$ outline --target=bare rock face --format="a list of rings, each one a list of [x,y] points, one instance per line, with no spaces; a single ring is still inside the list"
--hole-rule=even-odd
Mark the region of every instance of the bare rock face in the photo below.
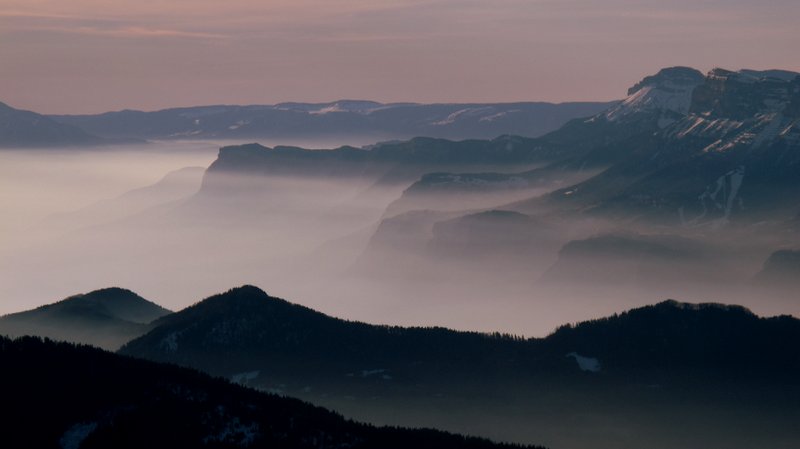
[[[766,114],[783,112],[789,104],[797,102],[798,92],[798,73],[774,70],[765,71],[741,70],[737,72],[717,68],[710,71],[704,83],[695,89],[692,99],[691,112],[709,117],[721,117],[740,120],[750,118],[758,114]]]

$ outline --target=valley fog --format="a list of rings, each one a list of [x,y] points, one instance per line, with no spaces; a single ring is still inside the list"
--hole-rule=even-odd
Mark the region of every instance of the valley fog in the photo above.
[[[162,142],[149,145],[87,151],[5,151],[0,154],[0,207],[4,211],[0,247],[0,314],[14,312],[101,287],[122,286],[175,311],[235,285],[254,284],[271,294],[343,318],[374,323],[425,326],[542,336],[562,325],[668,299],[740,303],[762,314],[800,314],[789,290],[756,282],[764,261],[788,240],[771,232],[743,239],[735,228],[656,228],[619,221],[551,214],[545,207],[520,206],[520,202],[595,176],[602,168],[561,171],[525,188],[517,186],[517,172],[536,173],[537,165],[500,167],[481,164],[457,168],[463,173],[505,172],[510,178],[497,190],[426,193],[417,182],[428,168],[404,168],[403,173],[381,164],[345,173],[315,169],[302,174],[225,169],[221,162],[206,173],[224,142]],[[355,140],[344,142],[301,142],[305,146],[329,149]]]
[[[54,214],[72,212],[91,205],[101,200],[113,198],[133,189],[155,183],[169,171],[187,166],[208,165],[214,158],[219,146],[212,142],[199,142],[93,148],[83,150],[78,148],[62,150],[40,149],[7,149],[0,152],[0,206],[4,211],[2,224],[4,244],[24,236],[26,231],[46,223],[46,217]]]

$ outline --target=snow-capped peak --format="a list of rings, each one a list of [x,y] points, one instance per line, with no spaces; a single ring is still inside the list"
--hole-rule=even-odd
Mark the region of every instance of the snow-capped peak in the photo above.
[[[669,116],[688,114],[692,99],[692,93],[697,86],[703,83],[704,77],[702,73],[694,69],[686,67],[673,67],[660,70],[656,75],[648,76],[628,90],[628,96],[623,102],[604,113],[606,119],[613,121],[618,121],[640,112],[660,112],[663,119],[658,121],[660,126],[665,126],[671,121]]]

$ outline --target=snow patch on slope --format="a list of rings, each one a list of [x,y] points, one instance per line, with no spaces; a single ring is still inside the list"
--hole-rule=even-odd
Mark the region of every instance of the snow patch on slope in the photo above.
[[[458,120],[464,117],[477,116],[482,115],[486,113],[492,113],[496,110],[492,107],[481,107],[477,108],[467,108],[456,111],[450,114],[446,118],[432,123],[432,125],[439,126],[449,125],[454,123]]]
[[[601,368],[600,361],[596,358],[588,357],[580,355],[575,352],[571,352],[567,354],[566,353],[566,357],[572,357],[576,362],[578,366],[582,371],[593,372],[599,372]]]
[[[203,438],[203,444],[210,445],[216,443],[232,443],[244,447],[252,445],[260,434],[260,429],[258,423],[243,423],[239,417],[229,415],[223,406],[218,406],[216,410],[218,417],[225,420],[224,425],[220,428],[216,429],[215,433],[208,435]]]
[[[84,440],[93,432],[97,429],[98,425],[95,421],[88,423],[78,423],[69,428],[62,436],[59,441],[59,444],[62,449],[79,449]]]
[[[164,352],[176,352],[178,349],[178,337],[181,335],[177,332],[172,332],[162,339],[159,345]]]
[[[650,111],[669,111],[683,115],[687,115],[691,104],[691,96],[694,86],[675,85],[659,86],[645,86],[627,98],[620,104],[604,114],[609,121],[619,121],[633,114]],[[659,121],[659,126],[663,128],[672,123],[668,117],[662,117]]]
[[[337,104],[329,106],[325,107],[315,110],[309,111],[309,114],[316,115],[323,115],[331,113],[340,112],[348,112],[342,108]]]
[[[696,216],[688,220],[684,216],[683,208],[679,209],[679,215],[684,226],[689,227],[704,225],[710,225],[714,228],[726,225],[729,221],[731,214],[735,207],[738,194],[744,179],[745,171],[745,167],[741,166],[728,172],[718,178],[715,183],[707,187],[705,191],[698,196],[698,200],[702,206],[702,211]],[[711,218],[706,220],[709,215],[716,212],[719,215],[715,218]],[[741,200],[738,205],[742,207]]]
[[[238,373],[231,376],[231,382],[239,384],[245,384],[251,381],[256,379],[260,374],[260,370],[250,371],[246,372]]]
[[[250,120],[240,120],[235,123],[229,126],[228,125],[228,130],[235,130],[243,126],[250,124]]]
[[[458,185],[481,186],[503,188],[518,188],[527,187],[529,184],[525,178],[518,176],[509,176],[502,179],[485,179],[475,176],[456,174],[448,174],[439,176],[435,181],[430,182],[430,186],[446,185]]]

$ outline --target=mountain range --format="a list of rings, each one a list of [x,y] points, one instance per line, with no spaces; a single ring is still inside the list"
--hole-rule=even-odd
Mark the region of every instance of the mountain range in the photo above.
[[[425,104],[360,101],[236,106],[220,105],[82,115],[43,115],[0,104],[0,148],[96,148],[149,140],[155,151],[136,151],[120,171],[98,177],[97,186],[136,170],[140,156],[166,174],[159,182],[85,206],[97,198],[81,177],[123,159],[76,152],[81,170],[37,170],[63,154],[8,151],[9,164],[31,162],[16,181],[48,172],[71,183],[83,209],[49,216],[42,225],[13,224],[0,266],[4,295],[19,304],[51,290],[94,282],[131,284],[176,309],[211,291],[252,281],[281,296],[290,291],[295,304],[250,285],[232,288],[174,312],[121,287],[104,288],[0,318],[0,392],[7,410],[0,422],[0,448],[59,447],[513,448],[536,443],[555,448],[674,449],[800,448],[800,301],[800,74],[786,70],[713,69],[705,73],[689,67],[667,67],[633,84],[621,101],[570,103]],[[9,190],[8,197],[31,209],[31,219],[62,197]],[[176,147],[186,144],[196,164],[217,141],[225,142],[211,165],[166,172],[187,163]],[[335,148],[307,148],[274,142],[352,142]],[[495,328],[538,337],[473,330]]]
[[[582,102],[557,104],[537,102],[478,104],[448,104],[384,103],[356,100],[341,100],[327,103],[284,103],[272,105],[252,105],[244,106],[222,105],[177,108],[148,112],[127,110],[93,115],[64,115],[50,116],[53,120],[80,128],[99,136],[121,138],[162,139],[313,139],[359,137],[375,139],[405,139],[421,136],[455,139],[490,139],[505,134],[537,136],[556,129],[572,118],[591,116],[609,107],[613,102]]]
[[[564,297],[593,298],[578,319],[608,313],[620,299],[630,306],[668,297],[737,302],[766,313],[800,311],[782,286],[781,308],[772,300],[778,277],[757,274],[774,251],[798,249],[797,142],[796,138],[798,79],[792,72],[715,69],[705,74],[690,68],[673,66],[632,84],[627,97],[593,116],[574,119],[542,137],[499,136],[491,140],[452,140],[422,137],[358,147],[346,146],[327,150],[253,144],[223,146],[201,178],[197,169],[174,189],[169,181],[97,206],[83,229],[45,243],[21,257],[81,276],[95,269],[128,274],[128,264],[148,263],[152,254],[158,254],[159,266],[191,277],[191,267],[226,267],[226,281],[211,285],[209,278],[196,279],[195,294],[253,280],[268,282],[281,292],[295,292],[294,278],[309,272],[308,280],[299,279],[311,299],[319,291],[342,298],[352,297],[348,284],[392,281],[356,301],[377,294],[401,304],[409,278],[433,285],[463,286],[454,295],[474,304],[487,294],[531,304],[530,297],[551,302],[555,311]],[[102,266],[73,268],[71,260],[91,247]],[[412,296],[424,303],[440,293],[419,288]],[[724,149],[715,147],[717,141],[732,143]],[[119,237],[136,235],[136,244]],[[369,107],[349,105],[356,112]],[[51,257],[56,247],[62,259]],[[553,323],[571,319],[561,315]]]
[[[319,291],[341,298],[353,298],[348,285],[387,282],[353,301],[380,294],[380,300],[402,303],[410,279],[453,288],[453,295],[473,304],[488,294],[525,303],[546,302],[556,311],[564,298],[587,298],[578,319],[612,312],[622,299],[629,307],[671,297],[741,303],[765,313],[797,312],[788,283],[759,273],[772,252],[798,249],[797,141],[792,137],[796,131],[797,77],[790,72],[715,69],[706,74],[690,68],[674,66],[634,83],[625,99],[590,117],[571,120],[559,129],[537,138],[504,136],[488,140],[455,141],[428,137],[327,150],[254,144],[224,146],[204,174],[199,189],[196,176],[173,192],[162,184],[163,195],[146,192],[146,209],[49,242],[30,258],[40,264],[57,244],[66,263],[90,246],[105,268],[123,274],[132,258],[159,255],[160,266],[189,275],[190,267],[227,267],[228,278],[214,286],[209,279],[197,279],[196,294],[255,279],[275,285],[276,291],[295,292],[295,277],[309,291],[297,295],[315,299]],[[130,210],[128,198],[120,198],[92,215],[120,217],[119,210]],[[411,299],[434,305],[440,292],[416,288]],[[723,150],[708,146],[720,139],[736,143]],[[137,235],[135,249],[118,235]],[[779,283],[781,300],[773,302]],[[530,329],[521,319],[517,328]],[[572,319],[561,315],[553,323]]]
[[[580,365],[564,356],[571,351],[602,360],[603,376],[624,376],[634,373],[645,376],[663,376],[671,370],[689,372],[718,379],[767,378],[778,380],[789,374],[800,361],[786,349],[773,346],[772,342],[800,338],[800,321],[791,317],[760,318],[743,307],[714,304],[689,304],[671,301],[632,310],[616,316],[562,327],[544,339],[524,339],[510,335],[458,332],[440,328],[408,328],[371,325],[337,319],[269,295],[255,286],[243,286],[208,298],[179,312],[162,316],[155,321],[150,332],[129,342],[120,350],[121,354],[183,364],[228,377],[250,367],[265,372],[262,382],[292,383],[299,384],[314,379],[339,383],[338,377],[360,372],[358,368],[383,367],[383,374],[394,373],[391,380],[417,382],[436,373],[448,372],[449,382],[473,377],[473,371],[486,369],[512,377],[562,374],[580,372]],[[748,370],[731,370],[732,365],[748,365]],[[647,353],[659,355],[654,359],[647,358]],[[295,379],[279,377],[289,374]]]
[[[360,267],[368,267],[369,273],[398,270],[397,261],[410,261],[401,267],[429,275],[440,266],[461,266],[472,261],[501,261],[494,272],[532,278],[549,298],[567,294],[619,297],[629,286],[637,297],[646,292],[694,297],[735,294],[738,301],[777,293],[778,276],[759,275],[761,285],[776,287],[753,291],[752,278],[772,251],[798,248],[796,218],[800,209],[800,141],[797,137],[799,123],[800,79],[794,72],[714,69],[705,75],[691,68],[668,68],[633,85],[626,100],[591,118],[573,120],[557,131],[519,143],[517,171],[512,162],[500,170],[444,171],[435,166],[413,183],[387,209],[361,258]],[[443,279],[462,279],[485,270],[475,269],[458,276],[445,274]],[[512,215],[527,217],[531,224],[522,231]],[[424,259],[434,260],[425,266],[419,262]]]
[[[794,199],[797,195],[799,129],[800,79],[795,72],[742,70],[738,73],[716,68],[705,76],[691,68],[667,68],[636,84],[623,102],[589,119],[575,121],[531,143],[531,152],[557,152],[559,160],[549,168],[525,174],[524,178],[573,167],[606,166],[605,170],[582,182],[560,188],[549,194],[514,206],[521,213],[551,209],[642,221],[654,221],[680,226],[715,226],[733,221],[788,220],[795,217],[800,206]],[[520,174],[506,174],[484,184],[486,188],[508,188],[509,180]],[[436,187],[441,191],[457,183],[464,184],[462,174],[452,174],[452,182],[437,182]],[[417,192],[432,181],[424,178],[408,191]],[[566,144],[559,152],[557,143],[570,140],[579,144]]]
[[[627,148],[627,158],[599,175],[579,184],[555,191],[542,200],[548,205],[617,217],[635,217],[639,220],[652,219],[684,226],[717,226],[731,222],[783,221],[793,217],[800,205],[792,199],[797,198],[798,136],[800,123],[796,105],[800,100],[800,77],[773,77],[770,72],[732,72],[715,68],[693,91],[687,113],[669,123],[662,122],[660,130],[617,144],[621,148]]]
[[[124,344],[119,354],[197,369],[261,391],[300,398],[372,424],[436,428],[522,443],[536,441],[554,447],[669,447],[701,448],[709,446],[737,448],[761,446],[792,448],[800,437],[794,424],[800,415],[800,389],[793,374],[800,366],[798,348],[783,343],[800,340],[800,321],[788,315],[762,319],[743,307],[709,303],[691,304],[670,300],[596,320],[562,326],[544,338],[456,331],[443,328],[412,328],[381,326],[338,319],[269,295],[254,286],[243,286],[209,298],[183,310],[156,318],[147,333]],[[2,346],[7,353],[34,358],[39,362],[16,367],[12,373],[32,377],[26,382],[45,383],[49,372],[61,372],[51,365],[78,357],[97,358],[96,366],[125,371],[124,375],[104,371],[81,374],[86,364],[47,387],[74,385],[69,394],[79,394],[93,382],[102,386],[95,397],[110,401],[95,409],[96,399],[69,419],[59,416],[57,434],[91,423],[104,439],[127,434],[127,421],[143,422],[160,400],[191,422],[194,413],[215,417],[204,431],[235,422],[230,438],[245,438],[246,423],[262,421],[244,409],[270,411],[265,405],[240,407],[262,397],[231,386],[215,383],[223,396],[210,392],[202,376],[133,360],[91,350],[29,340],[5,341]],[[101,393],[124,381],[134,383],[138,399],[120,398],[128,393]],[[70,352],[63,356],[37,357],[18,350],[30,346],[36,351]],[[208,415],[221,402],[233,397],[244,398],[222,404],[226,413]],[[190,387],[183,388],[181,378],[193,379]],[[134,406],[120,408],[112,404],[133,402]],[[156,395],[159,385],[174,385]],[[120,421],[122,429],[105,428]],[[173,380],[152,381],[168,374]],[[103,418],[119,413],[120,420]]]
[[[582,172],[594,167],[601,171],[580,182],[564,185],[547,195],[513,205],[513,209],[526,213],[556,208],[563,212],[591,213],[616,218],[664,222],[679,226],[715,226],[733,221],[788,220],[796,216],[800,208],[796,200],[799,130],[800,79],[793,72],[712,70],[705,76],[691,68],[677,67],[663,70],[630,88],[628,98],[588,119],[576,119],[539,138],[501,137],[491,141],[475,140],[460,142],[419,138],[397,143],[380,144],[366,150],[344,147],[327,153],[280,146],[274,149],[250,145],[224,148],[208,172],[220,170],[267,174],[346,175],[373,173],[405,179],[423,177],[406,191],[420,197],[421,191],[474,195],[476,191],[526,189],[575,171]],[[526,165],[547,165],[528,171],[518,171]],[[453,173],[422,176],[427,173],[459,170]],[[504,168],[490,175],[491,166]],[[481,172],[469,172],[462,169],[478,168]]]

